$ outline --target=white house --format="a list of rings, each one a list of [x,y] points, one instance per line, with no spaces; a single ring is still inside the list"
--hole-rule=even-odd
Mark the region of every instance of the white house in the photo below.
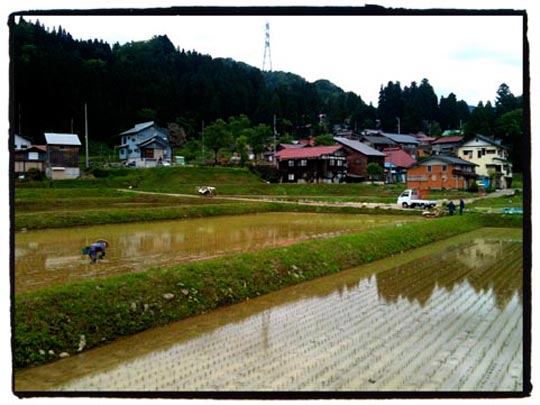
[[[458,157],[471,162],[477,164],[476,172],[483,180],[485,187],[489,186],[492,177],[494,181],[493,187],[502,189],[511,187],[512,179],[512,165],[508,155],[508,148],[501,144],[501,140],[477,134],[474,138],[465,142],[462,146],[457,149]]]
[[[25,149],[29,148],[32,144],[30,141],[24,138],[19,135],[15,134],[14,139],[14,149],[16,150]]]
[[[120,140],[119,153],[119,157],[124,163],[138,167],[153,167],[158,165],[163,162],[170,162],[171,158],[171,149],[169,143],[167,131],[157,126],[154,121],[137,124],[132,128],[119,134]]]

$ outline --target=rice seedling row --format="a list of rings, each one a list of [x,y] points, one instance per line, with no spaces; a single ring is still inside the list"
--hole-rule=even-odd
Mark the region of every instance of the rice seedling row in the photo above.
[[[460,251],[421,259],[407,266],[370,276],[326,295],[306,296],[262,312],[238,322],[225,325],[211,332],[139,358],[116,368],[76,380],[60,388],[65,390],[220,391],[283,391],[330,390],[334,391],[469,390],[519,390],[522,386],[522,313],[519,288],[508,298],[501,299],[496,293],[515,283],[516,271],[508,270],[521,263],[519,244],[506,244],[502,247],[487,245],[486,252],[493,250],[497,253],[487,268],[462,268],[463,263],[457,261]],[[436,280],[427,278],[431,270],[438,273]],[[402,288],[393,288],[392,284],[402,284]]]

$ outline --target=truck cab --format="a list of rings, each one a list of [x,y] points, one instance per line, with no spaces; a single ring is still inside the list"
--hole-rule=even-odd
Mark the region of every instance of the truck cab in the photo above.
[[[416,189],[405,189],[399,196],[397,200],[398,205],[404,208],[413,208],[417,206],[424,208],[429,208],[433,207],[438,204],[436,200],[427,200],[421,199],[420,192]]]

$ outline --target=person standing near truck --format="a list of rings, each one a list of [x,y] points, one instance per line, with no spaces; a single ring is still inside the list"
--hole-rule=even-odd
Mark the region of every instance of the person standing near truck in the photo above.
[[[447,205],[447,207],[449,211],[449,215],[452,216],[454,214],[455,208],[456,208],[454,203],[452,202],[454,201],[450,201]]]

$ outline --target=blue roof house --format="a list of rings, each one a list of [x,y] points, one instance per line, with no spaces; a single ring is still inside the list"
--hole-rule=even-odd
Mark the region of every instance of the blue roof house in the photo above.
[[[120,160],[125,164],[137,167],[155,167],[171,160],[171,149],[168,137],[168,132],[164,129],[157,126],[154,121],[150,121],[143,123],[137,124],[132,128],[117,135],[120,137],[119,156]]]

